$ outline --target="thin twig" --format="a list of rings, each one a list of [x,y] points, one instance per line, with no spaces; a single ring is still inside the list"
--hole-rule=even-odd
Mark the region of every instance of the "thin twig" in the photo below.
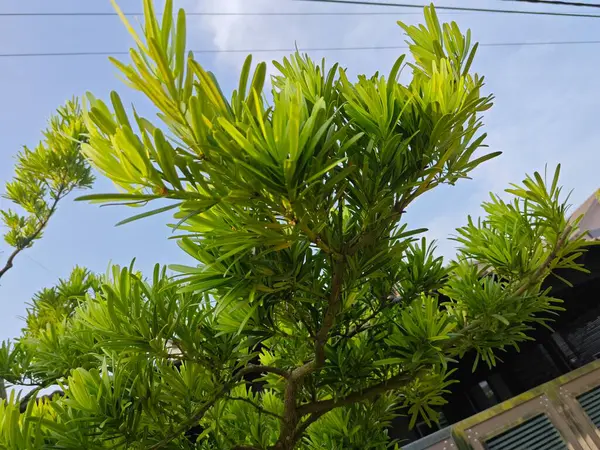
[[[241,397],[237,397],[226,395],[224,398],[231,400],[237,401],[241,401],[247,403],[251,405],[255,408],[260,412],[264,414],[269,415],[276,418],[280,420],[283,420],[283,416],[277,414],[267,410],[262,407],[250,399],[249,398]]]
[[[9,256],[4,266],[0,271],[0,278],[9,270],[13,267],[14,260],[18,254],[28,247],[40,234],[47,225],[49,220],[57,209],[58,202],[63,198],[62,195],[64,191],[64,187],[60,187],[49,210],[47,215],[44,220],[40,222],[34,233],[24,240]]]
[[[294,435],[294,442],[298,442],[302,437],[307,428],[315,422],[322,416],[327,412],[322,410],[321,412],[317,412],[313,413],[304,421],[298,426]]]
[[[341,299],[344,265],[343,261],[332,257],[334,261],[330,294],[326,311],[320,328],[315,337],[315,356],[313,360],[293,370],[285,385],[284,396],[284,416],[278,440],[272,449],[283,450],[291,450],[295,443],[297,427],[301,417],[298,413],[297,398],[298,390],[305,377],[313,373],[322,367],[325,361],[325,346],[341,305]]]
[[[289,372],[278,368],[267,366],[250,365],[240,370],[226,383],[218,389],[212,397],[200,406],[198,410],[187,420],[183,424],[160,441],[149,448],[151,450],[156,450],[164,447],[185,432],[202,418],[210,408],[214,406],[220,399],[227,395],[228,392],[242,380],[245,375],[252,373],[261,373],[268,372],[278,374],[285,378],[290,376]]]
[[[324,364],[325,357],[324,348],[328,339],[329,333],[334,324],[337,315],[341,305],[341,298],[343,279],[343,271],[344,265],[340,262],[336,262],[333,268],[332,283],[329,301],[321,327],[316,335],[315,344],[315,360],[317,367],[319,367]]]
[[[25,412],[28,404],[33,395],[37,394],[44,387],[40,386],[39,388],[32,391],[25,396],[23,398],[20,402],[19,408],[21,413]],[[52,399],[55,395],[64,396],[64,392],[61,390],[56,390],[48,394],[40,397],[36,397],[36,401],[47,399]]]
[[[418,376],[418,373],[403,373],[379,383],[371,386],[360,391],[354,392],[342,398],[318,401],[302,405],[298,408],[299,415],[304,415],[316,413],[324,413],[330,411],[335,408],[351,404],[369,399],[377,395],[382,394],[388,391],[400,388],[404,386],[409,382]]]
[[[372,326],[367,326],[369,322],[378,316],[381,312],[392,304],[391,301],[379,308],[360,323],[360,325],[355,326],[350,332],[342,336],[345,338],[349,339],[364,331],[374,327]]]
[[[573,229],[571,225],[568,225],[564,230],[560,236],[556,244],[543,263],[537,269],[517,291],[516,290],[514,296],[519,296],[524,294],[531,286],[537,283],[539,279],[557,256],[559,250],[563,247],[570,235]]]

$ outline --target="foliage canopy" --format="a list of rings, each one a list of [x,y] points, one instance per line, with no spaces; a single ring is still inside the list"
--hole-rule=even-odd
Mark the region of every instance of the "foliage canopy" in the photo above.
[[[159,125],[124,108],[118,94],[112,92],[109,105],[89,94],[84,115],[89,134],[81,149],[93,166],[119,186],[120,193],[88,195],[85,200],[140,206],[162,198],[171,204],[136,215],[127,221],[175,209],[173,228],[179,246],[199,262],[197,267],[171,267],[180,274],[174,280],[159,266],[148,280],[133,268],[114,267],[103,277],[79,268],[55,287],[40,292],[30,308],[24,333],[13,348],[6,343],[0,353],[0,375],[13,384],[60,385],[60,394],[25,403],[14,394],[0,406],[0,445],[10,449],[75,448],[159,449],[383,449],[392,446],[385,428],[400,411],[432,422],[452,380],[452,362],[473,350],[484,363],[495,365],[497,352],[528,339],[526,332],[560,310],[559,301],[541,288],[543,280],[559,268],[582,269],[575,261],[585,244],[574,236],[576,224],[568,223],[556,172],[548,182],[537,173],[509,189],[510,202],[493,195],[484,205],[485,217],[458,230],[459,254],[449,266],[434,254],[434,247],[406,224],[404,213],[417,198],[441,184],[454,184],[497,153],[479,154],[483,141],[481,114],[493,104],[491,96],[482,95],[483,78],[470,72],[477,45],[453,23],[440,25],[432,6],[425,9],[425,26],[401,26],[408,37],[414,64],[399,58],[387,76],[377,74],[350,80],[342,67],[314,63],[308,56],[296,54],[277,63],[269,97],[265,94],[266,66],[260,62],[252,72],[250,56],[243,65],[239,86],[228,99],[215,80],[185,49],[185,15],[181,10],[173,21],[172,1],[168,1],[160,23],[150,1],[146,1],[142,36],[127,24],[136,42],[130,64],[114,61],[130,87],[144,93],[158,109]],[[403,67],[413,75],[407,85],[397,81]]]
[[[51,119],[48,127],[44,133],[44,138],[35,149],[24,148],[17,156],[14,178],[6,183],[4,197],[19,207],[25,214],[9,209],[0,211],[3,223],[7,230],[4,234],[4,240],[13,250],[0,269],[0,278],[13,267],[14,260],[19,253],[41,238],[44,229],[57,208],[60,201],[75,189],[91,188],[93,181],[90,168],[80,150],[81,143],[86,137],[86,131],[79,103],[74,100],[61,107]]]

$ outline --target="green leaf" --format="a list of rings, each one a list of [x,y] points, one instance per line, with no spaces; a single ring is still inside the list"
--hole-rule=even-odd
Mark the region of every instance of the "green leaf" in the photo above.
[[[239,335],[241,334],[249,320],[255,312],[259,306],[259,302],[256,302],[250,309],[249,311],[244,318],[240,323],[237,333]]]
[[[131,126],[127,115],[124,109],[123,105],[119,96],[115,91],[111,91],[110,95],[115,114],[117,118],[120,125],[129,127]]]
[[[492,314],[492,316],[501,322],[505,325],[509,326],[510,324],[510,323],[506,318],[501,315],[497,314]]]
[[[470,52],[466,62],[465,63],[463,68],[462,75],[464,77],[468,74],[475,56],[477,50],[479,45],[479,43],[475,43]]]
[[[378,360],[373,362],[374,366],[393,365],[401,364],[405,363],[405,360],[401,358],[386,358],[384,359]]]
[[[496,152],[493,152],[483,156],[471,161],[467,164],[467,168],[470,170],[489,160],[490,160],[499,156],[503,153],[499,151]]]
[[[246,97],[247,84],[249,77],[249,73],[251,68],[252,60],[252,55],[248,55],[245,60],[242,68],[239,81],[238,90],[239,101],[242,102]]]
[[[117,4],[116,0],[110,0],[113,7],[117,13],[122,22],[126,27],[129,33],[134,39],[139,48],[143,51],[147,51],[147,50],[140,38],[131,25],[122,11]]]
[[[185,66],[186,36],[187,36],[186,25],[186,17],[183,9],[179,9],[177,16],[175,52],[175,73],[178,77],[178,87],[180,91],[183,86],[186,75]],[[183,95],[182,99],[187,102],[187,96]]]
[[[308,184],[312,183],[313,181],[321,179],[322,177],[334,168],[339,165],[348,160],[347,156],[343,158],[339,159],[331,163],[307,179],[306,182]]]
[[[140,219],[148,217],[168,211],[177,208],[183,203],[181,202],[174,204],[148,211],[132,216],[117,223],[116,226],[120,226]]]
[[[248,99],[248,106],[251,111],[256,107],[258,107],[258,103],[255,99],[259,98],[262,93],[266,76],[266,71],[267,67],[265,62],[260,62],[257,66],[254,73],[250,88],[250,94],[254,93],[256,95],[250,95]]]
[[[161,26],[161,47],[166,50],[168,48],[169,36],[170,36],[173,19],[173,0],[165,0],[165,6],[163,12],[163,18]]]
[[[158,195],[138,194],[124,194],[113,193],[111,194],[92,194],[81,196],[76,198],[75,201],[88,201],[96,203],[101,202],[121,201],[126,200],[152,200],[157,199],[163,197]]]

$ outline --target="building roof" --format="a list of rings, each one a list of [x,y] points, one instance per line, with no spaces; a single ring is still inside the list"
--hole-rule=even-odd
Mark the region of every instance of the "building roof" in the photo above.
[[[600,201],[599,203],[600,189],[592,194],[589,198],[572,213],[569,220],[573,221],[579,217],[583,216],[578,226],[579,229],[577,235],[583,234],[586,239],[591,241],[600,240]]]

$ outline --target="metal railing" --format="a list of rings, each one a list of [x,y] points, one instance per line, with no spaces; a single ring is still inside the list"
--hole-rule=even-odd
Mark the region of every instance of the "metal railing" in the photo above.
[[[403,447],[406,450],[600,450],[600,361],[595,361],[587,365],[542,385],[417,441]]]

